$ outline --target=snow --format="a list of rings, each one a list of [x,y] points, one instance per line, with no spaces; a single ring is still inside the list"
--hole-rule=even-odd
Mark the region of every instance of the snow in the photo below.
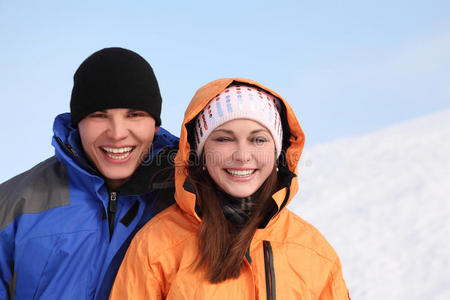
[[[352,299],[379,300],[427,299],[446,300],[450,298],[450,110],[446,110],[377,131],[361,137],[342,139],[334,142],[305,149],[299,166],[300,180],[300,191],[288,207],[319,229],[337,251],[342,261],[344,276]]]

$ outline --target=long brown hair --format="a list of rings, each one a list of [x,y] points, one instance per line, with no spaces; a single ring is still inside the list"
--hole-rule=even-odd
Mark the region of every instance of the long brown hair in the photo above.
[[[198,242],[198,246],[199,252],[196,263],[196,269],[205,269],[207,279],[212,283],[218,283],[231,278],[236,278],[239,276],[241,267],[244,262],[244,257],[257,228],[262,224],[267,217],[271,217],[273,211],[277,209],[275,203],[272,199],[272,195],[278,187],[278,179],[276,165],[271,173],[262,185],[254,195],[256,203],[251,215],[243,227],[238,227],[225,217],[218,194],[217,185],[209,175],[207,171],[202,168],[201,164],[196,164],[191,164],[188,170],[188,177],[190,181],[194,186],[197,196],[197,203],[200,213],[202,221],[199,227]]]

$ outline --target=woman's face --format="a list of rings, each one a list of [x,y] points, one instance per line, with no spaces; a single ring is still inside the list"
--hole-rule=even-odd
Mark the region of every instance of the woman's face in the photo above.
[[[223,124],[218,127],[210,134],[205,143],[204,148],[204,153],[207,170],[212,178],[219,187],[228,194],[235,197],[246,197],[251,195],[257,191],[268,177],[274,168],[275,162],[275,144],[269,131],[258,122],[246,119],[236,119]]]

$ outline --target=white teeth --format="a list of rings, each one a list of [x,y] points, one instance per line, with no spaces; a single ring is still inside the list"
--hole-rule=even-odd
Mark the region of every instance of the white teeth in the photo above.
[[[128,152],[124,154],[119,156],[110,154],[111,153],[106,152],[106,155],[111,158],[114,159],[120,160],[125,158],[129,156],[131,152]]]
[[[107,156],[113,159],[119,160],[124,159],[130,155],[133,148],[131,147],[114,148],[108,147],[102,147],[102,148],[105,152]],[[123,154],[121,155],[116,155],[118,154]]]
[[[129,152],[134,148],[130,147],[116,148],[105,147],[102,147],[103,150],[107,152],[116,153],[122,153]]]
[[[250,170],[235,170],[227,169],[226,171],[230,174],[236,177],[246,177],[254,173],[255,171],[254,169]]]

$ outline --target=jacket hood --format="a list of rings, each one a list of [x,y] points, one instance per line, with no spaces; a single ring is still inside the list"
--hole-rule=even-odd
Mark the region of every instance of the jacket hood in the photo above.
[[[82,149],[80,137],[77,129],[72,126],[70,113],[63,113],[56,116],[53,125],[53,130],[54,134],[52,140],[52,144],[55,149],[55,156],[62,162],[73,167],[81,173],[90,177],[98,175],[95,169],[91,167],[86,158],[83,149]]]
[[[185,183],[187,176],[187,169],[191,149],[188,140],[188,125],[216,95],[224,90],[233,83],[249,84],[260,88],[276,97],[283,103],[285,108],[284,113],[286,115],[280,117],[284,120],[283,129],[289,128],[289,134],[284,134],[284,139],[288,138],[289,142],[283,141],[283,149],[286,159],[286,166],[289,171],[296,175],[298,174],[298,165],[302,151],[304,146],[305,138],[303,131],[291,107],[279,94],[257,82],[252,80],[241,78],[223,78],[211,82],[198,89],[186,110],[180,136],[179,150],[175,158],[175,198],[177,203],[185,212],[194,217],[200,222],[201,220],[195,211],[196,199],[195,193]],[[273,196],[279,210],[289,203],[298,190],[298,183],[297,176],[291,176],[290,181],[287,186],[276,192]]]

